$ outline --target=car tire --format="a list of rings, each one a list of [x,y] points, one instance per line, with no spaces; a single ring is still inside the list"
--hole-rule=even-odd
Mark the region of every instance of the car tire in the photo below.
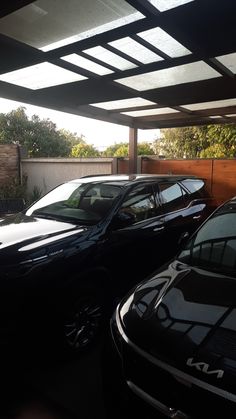
[[[61,324],[61,332],[63,339],[63,353],[72,356],[87,350],[100,342],[102,336],[109,326],[109,320],[111,313],[112,301],[110,292],[109,281],[108,279],[101,279],[94,281],[83,278],[82,282],[79,278],[80,287],[73,288],[68,297],[66,306],[62,313]]]

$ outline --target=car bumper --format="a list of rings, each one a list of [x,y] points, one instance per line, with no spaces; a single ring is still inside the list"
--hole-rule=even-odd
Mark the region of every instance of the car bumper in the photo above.
[[[220,390],[209,385],[188,375],[169,364],[155,358],[131,342],[125,333],[119,317],[119,305],[111,320],[111,330],[113,341],[122,361],[123,374],[125,378],[127,386],[135,395],[167,417],[178,419],[200,419],[212,417],[218,417],[220,415],[234,418],[236,409],[236,397],[230,393],[220,395]],[[231,400],[226,398],[231,394]]]

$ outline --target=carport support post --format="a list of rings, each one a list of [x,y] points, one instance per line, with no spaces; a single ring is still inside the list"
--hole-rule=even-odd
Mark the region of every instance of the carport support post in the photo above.
[[[129,173],[137,173],[137,128],[129,128]]]

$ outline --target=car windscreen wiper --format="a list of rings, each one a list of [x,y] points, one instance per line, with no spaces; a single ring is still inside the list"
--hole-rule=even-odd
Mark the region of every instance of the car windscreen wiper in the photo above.
[[[52,219],[52,220],[56,218],[54,214],[45,213],[45,212],[36,211],[31,214],[31,215],[35,217],[48,219]]]

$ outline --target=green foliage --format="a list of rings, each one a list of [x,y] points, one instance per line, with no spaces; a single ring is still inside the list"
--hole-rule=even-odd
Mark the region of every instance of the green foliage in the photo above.
[[[82,133],[80,137],[75,133],[73,133],[67,130],[63,129],[59,129],[58,132],[61,138],[62,138],[67,141],[68,144],[70,144],[70,148],[71,148],[75,145],[79,144],[86,144],[86,142],[84,139],[84,137]]]
[[[33,203],[39,199],[43,194],[43,192],[36,184],[33,188],[32,192],[28,195],[27,200],[27,204],[29,205]]]
[[[27,150],[30,157],[68,157],[70,154],[72,146],[79,143],[84,143],[82,136],[78,137],[77,135],[65,130],[57,130],[56,125],[48,119],[41,120],[38,115],[34,115],[29,120],[24,107],[20,107],[6,114],[0,114],[0,144],[12,143],[24,146]]]
[[[100,155],[99,151],[92,145],[80,143],[78,144],[77,144],[72,147],[71,154],[72,157],[99,157]]]
[[[150,145],[148,142],[140,142],[142,143],[138,143],[137,150],[138,155],[144,155],[142,156],[149,155],[154,155],[154,150]]]
[[[236,157],[236,124],[231,124],[229,125],[213,125],[208,127],[208,131],[209,145],[205,149],[200,152],[200,157],[223,158],[225,157],[232,158]]]
[[[114,157],[127,157],[129,152],[129,147],[128,143],[125,143],[121,144],[119,148],[117,148],[114,154]]]
[[[236,125],[232,124],[228,125],[213,125],[197,127],[190,127],[166,129],[161,130],[161,138],[154,141],[153,147],[156,155],[163,155],[168,158],[213,158],[236,157]]]
[[[27,200],[27,196],[26,192],[27,188],[27,176],[23,175],[21,184],[19,183],[19,179],[15,177],[10,180],[5,184],[1,186],[0,193],[0,199],[17,198],[22,198],[26,201]]]
[[[105,157],[114,157],[116,152],[119,148],[123,146],[127,146],[127,143],[121,142],[120,143],[116,143],[108,147],[103,151],[102,155]]]
[[[110,157],[127,157],[129,153],[129,144],[127,143],[122,142],[116,144],[109,147],[103,152],[103,156]],[[142,142],[137,144],[137,153],[139,156],[144,155],[152,155],[154,154],[154,150],[150,145],[150,144],[146,142]]]

